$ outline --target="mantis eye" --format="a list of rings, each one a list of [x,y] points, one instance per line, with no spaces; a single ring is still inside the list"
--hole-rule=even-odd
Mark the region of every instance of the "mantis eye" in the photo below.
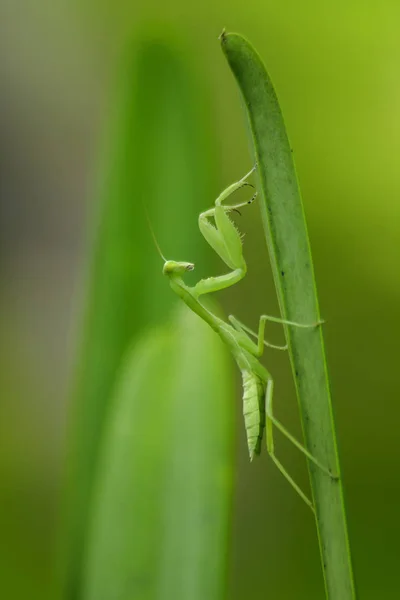
[[[195,267],[195,265],[191,263],[188,263],[186,266],[186,270],[189,271],[193,271]]]

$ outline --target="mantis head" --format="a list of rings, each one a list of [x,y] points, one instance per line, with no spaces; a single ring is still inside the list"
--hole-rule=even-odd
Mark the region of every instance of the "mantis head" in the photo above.
[[[183,275],[186,271],[192,271],[194,268],[194,264],[186,262],[178,262],[170,260],[166,260],[164,264],[163,270],[163,274],[168,276],[172,276],[176,275],[179,276]]]
[[[166,259],[161,250],[157,240],[152,226],[145,205],[144,208],[150,231],[154,242],[158,252],[160,256],[164,261],[163,274],[171,278],[183,276],[185,272],[194,270],[195,265],[193,263],[185,262],[179,262]]]
[[[160,256],[164,261],[163,274],[171,278],[183,276],[185,272],[194,270],[195,265],[193,263],[185,262],[179,262],[166,259],[161,250],[157,240],[151,223],[147,212],[146,205],[144,208],[150,231],[154,242],[158,252]]]

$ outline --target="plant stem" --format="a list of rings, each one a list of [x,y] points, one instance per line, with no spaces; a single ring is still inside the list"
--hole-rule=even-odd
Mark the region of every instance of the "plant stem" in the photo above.
[[[239,35],[222,33],[221,38],[222,48],[241,91],[249,118],[263,201],[260,206],[282,318],[301,323],[317,323],[320,319],[309,240],[291,149],[277,98],[264,64],[249,42]],[[306,446],[319,461],[337,475],[338,479],[331,478],[309,461],[308,463],[326,593],[328,600],[354,600],[356,596],[353,577],[334,424],[322,332],[322,327],[308,329],[287,327],[286,331],[293,374],[299,403]]]

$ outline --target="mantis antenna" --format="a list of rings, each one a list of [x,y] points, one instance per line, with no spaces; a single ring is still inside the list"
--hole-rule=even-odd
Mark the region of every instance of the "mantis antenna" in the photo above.
[[[146,217],[150,232],[157,250],[160,256],[164,262],[167,262],[167,260],[164,256],[162,252],[158,242],[151,222],[150,219],[148,211],[144,203],[143,202],[143,207]]]

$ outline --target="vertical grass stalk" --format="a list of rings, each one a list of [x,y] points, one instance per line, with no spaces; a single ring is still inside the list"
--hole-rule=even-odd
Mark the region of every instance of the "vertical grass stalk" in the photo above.
[[[276,94],[263,62],[247,40],[237,34],[222,33],[221,38],[222,48],[239,87],[247,110],[258,169],[259,185],[263,201],[259,202],[282,318],[302,323],[314,323],[320,320],[319,309],[307,229],[290,145]],[[286,330],[292,368],[300,409],[306,446],[322,463],[340,477],[336,481],[308,462],[326,593],[328,600],[354,600],[356,596],[353,577],[334,424],[322,332],[322,328],[306,329],[291,327]]]

